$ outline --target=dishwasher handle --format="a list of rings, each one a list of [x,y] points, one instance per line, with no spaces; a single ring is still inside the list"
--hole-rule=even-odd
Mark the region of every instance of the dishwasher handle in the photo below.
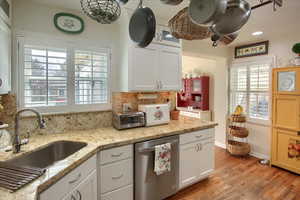
[[[143,148],[139,148],[138,152],[141,153],[145,153],[154,152],[155,150],[155,146],[151,146],[153,147]],[[163,144],[170,143],[171,145],[175,145],[179,143],[179,141],[178,140],[174,140],[172,141],[166,141],[165,143],[161,143]]]

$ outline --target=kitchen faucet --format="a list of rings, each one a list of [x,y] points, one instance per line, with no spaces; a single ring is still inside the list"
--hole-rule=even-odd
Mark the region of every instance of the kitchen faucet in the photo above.
[[[24,109],[19,111],[18,111],[15,116],[15,135],[12,142],[12,147],[13,153],[19,153],[21,149],[22,144],[19,133],[19,125],[20,117],[23,112],[32,112],[36,114],[38,118],[39,127],[42,129],[46,128],[46,126],[45,121],[42,116],[39,112],[33,109]]]

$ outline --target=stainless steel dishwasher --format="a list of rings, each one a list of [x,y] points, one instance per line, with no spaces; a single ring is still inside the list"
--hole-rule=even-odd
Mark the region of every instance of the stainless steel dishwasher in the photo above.
[[[161,200],[166,198],[174,194],[178,191],[179,185],[179,136],[172,136],[171,137],[167,137],[135,144],[135,200]],[[154,171],[154,167],[155,147],[157,145],[165,144],[166,143],[171,143],[171,171],[158,176]]]

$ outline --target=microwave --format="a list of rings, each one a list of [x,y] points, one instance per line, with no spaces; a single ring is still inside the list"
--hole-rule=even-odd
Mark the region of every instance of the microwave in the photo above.
[[[141,111],[145,113],[146,121],[146,126],[151,126],[163,124],[168,124],[170,121],[170,111],[169,104],[152,104],[148,105],[139,105],[138,107],[139,111]]]
[[[12,5],[11,0],[0,0],[0,17],[4,22],[10,26],[11,26],[12,14]]]

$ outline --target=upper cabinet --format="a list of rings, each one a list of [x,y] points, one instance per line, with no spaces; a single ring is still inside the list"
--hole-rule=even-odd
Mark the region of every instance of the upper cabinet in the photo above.
[[[4,22],[10,26],[11,26],[12,12],[12,0],[1,0],[0,3],[0,17]]]
[[[300,95],[300,67],[287,67],[283,68],[277,68],[273,69],[273,93],[278,94],[285,94]]]
[[[180,90],[181,86],[181,49],[162,45],[152,44],[145,48],[141,48],[136,46],[132,46],[129,65],[129,91],[159,91]]]
[[[11,89],[11,31],[8,25],[0,18],[0,94],[7,94]]]
[[[156,36],[150,45],[145,48],[140,48],[130,40],[128,29],[130,14],[127,15],[123,13],[126,16],[122,16],[120,23],[121,28],[120,33],[121,42],[120,47],[120,56],[118,59],[117,79],[118,91],[127,92],[138,92],[175,91],[179,91],[181,88],[182,66],[182,59],[181,42],[175,38],[172,37],[167,27],[157,25],[157,29]]]

